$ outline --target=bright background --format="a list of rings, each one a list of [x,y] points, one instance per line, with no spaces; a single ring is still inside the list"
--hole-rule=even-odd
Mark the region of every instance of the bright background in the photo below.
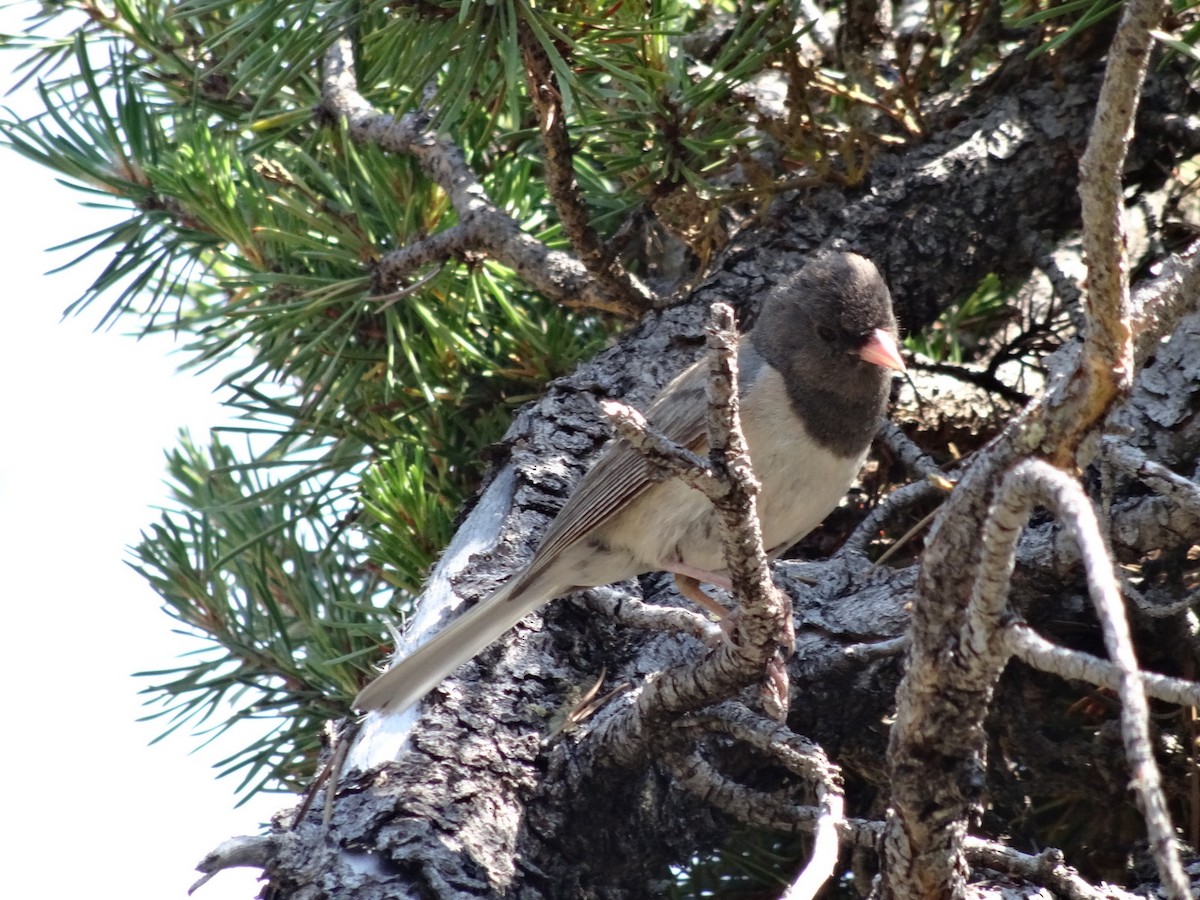
[[[213,764],[236,747],[230,740],[193,752],[199,741],[184,732],[149,747],[162,725],[135,721],[147,712],[136,693],[149,682],[131,677],[134,671],[165,668],[199,644],[172,633],[173,621],[160,611],[158,598],[126,564],[127,550],[167,500],[164,454],[183,427],[202,440],[213,425],[231,421],[213,394],[218,376],[175,373],[180,362],[169,337],[135,340],[120,320],[111,332],[92,332],[107,305],[100,302],[79,317],[61,321],[63,309],[83,292],[102,265],[98,260],[59,274],[45,275],[75,253],[46,254],[46,248],[97,229],[112,215],[79,208],[82,195],[56,183],[50,173],[0,148],[0,282],[2,294],[0,361],[0,597],[5,615],[0,631],[0,677],[8,707],[0,737],[6,820],[0,896],[51,898],[91,895],[136,900],[184,899],[200,858],[229,836],[256,833],[273,812],[291,803],[282,795],[264,795],[235,810],[234,779],[216,780]],[[257,870],[222,872],[194,895],[199,900],[249,900],[258,894]],[[0,33],[21,33],[28,4],[0,9]],[[36,93],[29,85],[0,101],[18,113],[36,110]],[[8,91],[17,80],[9,71],[19,53],[0,54],[0,91]]]

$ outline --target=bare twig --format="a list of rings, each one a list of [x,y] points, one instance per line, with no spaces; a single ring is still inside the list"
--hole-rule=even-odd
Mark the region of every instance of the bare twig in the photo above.
[[[441,263],[449,259],[461,259],[476,247],[471,231],[462,224],[458,224],[403,247],[392,250],[384,254],[377,265],[376,272],[379,283],[393,290],[407,276],[426,266]]]
[[[913,611],[908,671],[897,694],[897,712],[889,743],[893,806],[884,837],[884,897],[955,893],[950,883],[965,887],[966,863],[959,850],[963,828],[977,796],[963,785],[976,782],[983,744],[983,718],[989,698],[986,691],[968,691],[959,681],[958,648],[972,585],[963,575],[979,566],[983,544],[976,523],[985,521],[1000,474],[1030,452],[1051,453],[1074,433],[1070,425],[1080,413],[1080,353],[1065,355],[1051,388],[974,459],[933,524],[921,565]],[[1143,361],[1198,300],[1200,241],[1163,263],[1158,274],[1133,293],[1135,360]],[[940,761],[936,766],[922,764],[932,754]],[[937,723],[955,721],[954,729],[939,728]]]
[[[1065,679],[1080,680],[1115,691],[1119,689],[1120,675],[1118,668],[1112,663],[1081,651],[1065,648],[1050,642],[1022,623],[1013,623],[1004,628],[1000,637],[1005,651],[1033,668],[1060,676]],[[1143,671],[1141,675],[1145,693],[1150,697],[1183,706],[1200,706],[1200,683]]]
[[[1109,885],[1098,888],[1085,881],[1076,870],[1066,865],[1061,850],[1048,848],[1035,855],[1025,854],[999,843],[968,836],[964,842],[967,857],[973,865],[990,869],[1044,886],[1066,900],[1117,900],[1121,898],[1133,899],[1135,895]]]
[[[546,174],[547,190],[557,209],[564,231],[585,268],[608,293],[633,309],[649,309],[655,304],[650,290],[606,251],[590,222],[587,207],[581,194],[573,165],[573,152],[567,128],[561,88],[546,50],[527,23],[522,22],[518,27],[520,48],[531,100],[539,120]]]
[[[980,388],[1014,404],[1025,404],[1031,399],[1029,394],[1007,385],[996,376],[991,369],[981,371],[964,364],[958,364],[928,361],[919,358],[913,362],[913,369],[939,374],[944,374]]]
[[[1032,478],[1024,462],[1002,482],[983,528],[981,556],[977,570],[972,580],[972,591],[963,626],[962,653],[965,659],[964,683],[972,690],[984,691],[996,682],[1007,660],[1007,655],[999,640],[1002,620],[1008,609],[1008,594],[1016,553],[1016,545],[1033,509],[1032,489],[1027,482]]]
[[[1200,485],[1174,472],[1167,467],[1148,458],[1142,451],[1122,440],[1107,437],[1102,443],[1102,451],[1106,460],[1143,482],[1149,487],[1181,506],[1191,509],[1200,508]]]
[[[732,780],[697,752],[663,754],[662,761],[677,783],[703,801],[716,807],[745,824],[788,832],[812,833],[822,812],[818,807],[794,803],[776,794],[753,789]]]
[[[247,867],[266,869],[272,859],[279,851],[280,845],[292,839],[292,832],[284,832],[267,835],[238,836],[225,840],[205,857],[195,868],[203,874],[188,890],[189,896],[214,877],[216,873],[230,868]]]
[[[639,410],[618,401],[602,400],[599,404],[603,413],[609,418],[618,434],[664,474],[682,479],[689,485],[712,499],[723,496],[727,488],[705,458],[671,440],[653,428]]]
[[[742,822],[792,832],[818,832],[827,822],[843,844],[872,849],[883,829],[882,822],[840,818],[840,780],[835,767],[826,759],[820,748],[781,725],[760,718],[739,704],[725,703],[704,714],[682,720],[678,726],[720,731],[746,743],[812,783],[817,788],[820,807],[795,804],[777,794],[753,790],[730,780],[698,754],[672,754],[665,762],[680,784]],[[987,839],[966,836],[963,842],[966,858],[972,865],[1045,886],[1069,900],[1112,900],[1134,896],[1110,885],[1093,886],[1065,863],[1061,851],[1050,847],[1037,854],[1026,854]],[[819,877],[814,869],[822,853],[815,848],[812,860],[784,897],[812,896],[810,892]]]
[[[737,337],[733,312],[725,303],[713,305],[711,323],[707,332],[710,371],[706,386],[708,402],[707,425],[711,464],[730,486],[725,496],[712,499],[721,519],[724,556],[740,609],[737,634],[739,642],[745,641],[772,655],[784,647],[789,656],[795,641],[791,604],[772,583],[757,510],[759,485],[752,468],[748,445],[741,428],[738,394]]]
[[[333,42],[325,56],[321,104],[335,119],[344,120],[351,138],[396,153],[413,156],[430,179],[444,190],[457,215],[458,223],[447,237],[429,237],[430,246],[413,245],[391,258],[379,273],[384,293],[396,288],[396,280],[420,265],[471,252],[486,254],[509,266],[520,278],[545,295],[562,302],[631,317],[644,312],[645,305],[631,305],[626,298],[615,296],[593,278],[579,261],[564,253],[551,249],[522,231],[518,223],[492,203],[458,147],[431,131],[426,115],[411,112],[397,119],[372,107],[358,90],[350,41],[345,36]]]
[[[912,474],[923,478],[938,477],[949,482],[948,477],[931,457],[906,435],[899,425],[889,421],[882,426],[877,438],[884,443],[900,463]]]
[[[862,662],[899,656],[906,652],[909,646],[910,640],[908,635],[904,634],[899,637],[868,642],[855,643],[845,647],[844,653],[848,658]]]
[[[864,554],[870,541],[875,538],[886,522],[899,512],[936,496],[945,496],[945,489],[937,483],[927,480],[919,480],[903,486],[893,491],[866,516],[838,551],[838,557],[849,553]]]
[[[844,803],[840,773],[816,744],[794,733],[784,725],[769,721],[737,703],[726,702],[700,716],[690,717],[678,723],[678,727],[721,732],[742,741],[811,784],[817,798],[817,807],[798,805],[777,794],[753,790],[730,780],[697,753],[668,755],[668,764],[680,784],[748,824],[768,825],[790,831],[799,830],[813,832],[815,837],[812,855],[808,863],[782,896],[791,900],[813,897],[836,871],[839,843],[853,830],[845,828]]]
[[[726,561],[734,587],[741,601],[742,614],[739,618],[739,641],[746,639],[762,644],[764,636],[754,631],[757,620],[755,603],[769,597],[762,605],[771,607],[777,600],[777,593],[771,581],[757,514],[758,483],[753,474],[747,446],[740,425],[737,394],[737,354],[732,310],[724,304],[714,304],[713,321],[708,330],[711,368],[708,383],[708,440],[711,454],[707,460],[653,431],[640,413],[615,401],[605,401],[601,406],[612,419],[618,432],[655,465],[705,494],[713,503],[722,519]],[[768,640],[776,640],[779,632],[773,631]],[[778,618],[778,612],[773,610],[767,618]],[[743,626],[749,627],[753,633],[743,633]]]
[[[888,748],[893,800],[883,843],[882,897],[962,896],[966,887],[967,864],[961,848],[966,822],[978,811],[984,745],[984,716],[990,697],[987,677],[975,677],[974,659],[963,660],[961,641],[970,637],[973,649],[985,648],[981,667],[990,671],[999,657],[988,634],[967,635],[963,611],[970,605],[983,620],[995,615],[996,585],[984,585],[973,598],[963,574],[978,569],[994,580],[1008,560],[982,561],[984,544],[974,523],[983,519],[1002,474],[1025,456],[1047,455],[1062,469],[1073,466],[1080,444],[1102,419],[1132,376],[1135,353],[1120,225],[1122,165],[1145,71],[1149,24],[1162,10],[1159,0],[1135,0],[1126,7],[1112,47],[1085,163],[1081,166],[1086,250],[1091,264],[1088,337],[1083,351],[1041,399],[1030,406],[976,460],[934,522],[921,567],[913,613],[909,666],[897,695],[897,710]],[[1178,891],[1178,864],[1162,841],[1156,773],[1149,777],[1135,736],[1140,727],[1133,721],[1127,746],[1141,795],[1151,806],[1144,809],[1163,876]],[[1138,710],[1125,709],[1128,719],[1139,720]],[[1117,635],[1116,626],[1106,626],[1106,634]],[[1128,680],[1136,685],[1136,670]]]
[[[613,590],[593,589],[577,593],[589,606],[599,611],[606,617],[622,625],[649,630],[690,634],[708,645],[715,645],[721,638],[721,629],[717,624],[691,609],[665,606],[643,602],[635,597]]]

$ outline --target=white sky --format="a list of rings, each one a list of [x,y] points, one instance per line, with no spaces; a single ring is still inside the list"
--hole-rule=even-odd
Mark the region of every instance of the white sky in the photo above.
[[[267,794],[235,810],[234,779],[216,779],[212,764],[237,748],[235,735],[193,754],[198,740],[181,733],[151,747],[160,724],[134,721],[146,713],[136,692],[147,685],[131,672],[173,666],[179,653],[198,646],[175,635],[155,593],[126,565],[127,548],[158,515],[152,507],[166,502],[164,451],[174,445],[181,426],[201,440],[212,426],[229,420],[212,393],[218,378],[176,374],[170,339],[133,340],[121,322],[112,333],[92,333],[104,305],[62,323],[61,311],[85,289],[98,263],[51,276],[43,273],[69,260],[70,254],[47,255],[45,248],[103,225],[102,215],[78,207],[79,196],[18,155],[0,149],[0,182],[5,186],[0,228],[4,316],[0,349],[0,596],[5,614],[0,633],[0,684],[4,684],[8,711],[0,740],[0,764],[7,801],[1,896],[50,898],[91,894],[137,900],[184,898],[199,859],[229,835],[258,832],[260,823],[290,798]],[[255,869],[221,873],[194,895],[199,900],[248,900],[258,894]],[[23,10],[0,9],[0,32],[21,33]],[[0,100],[0,104],[27,111],[37,99],[29,88]],[[6,91],[15,81],[8,70],[18,53],[0,52],[0,83]]]

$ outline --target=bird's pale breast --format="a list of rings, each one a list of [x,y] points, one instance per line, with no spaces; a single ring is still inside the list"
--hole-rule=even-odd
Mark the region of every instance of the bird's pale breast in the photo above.
[[[868,447],[852,458],[838,456],[814,442],[801,425],[787,399],[779,371],[764,366],[750,392],[756,395],[754,402],[743,401],[743,425],[756,475],[762,483],[757,502],[767,552],[781,552],[812,530],[837,504],[862,466]],[[639,560],[638,571],[661,570],[674,560],[710,572],[724,572],[725,562],[717,517],[707,498],[678,479],[669,479],[641,496],[602,530],[607,542],[626,546],[631,556]]]

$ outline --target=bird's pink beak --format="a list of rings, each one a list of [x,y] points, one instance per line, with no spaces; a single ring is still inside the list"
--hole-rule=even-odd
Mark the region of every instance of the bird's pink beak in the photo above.
[[[907,373],[906,366],[899,353],[897,342],[891,333],[883,329],[876,329],[863,347],[858,351],[858,355],[864,360],[882,367],[895,370],[901,373]]]

